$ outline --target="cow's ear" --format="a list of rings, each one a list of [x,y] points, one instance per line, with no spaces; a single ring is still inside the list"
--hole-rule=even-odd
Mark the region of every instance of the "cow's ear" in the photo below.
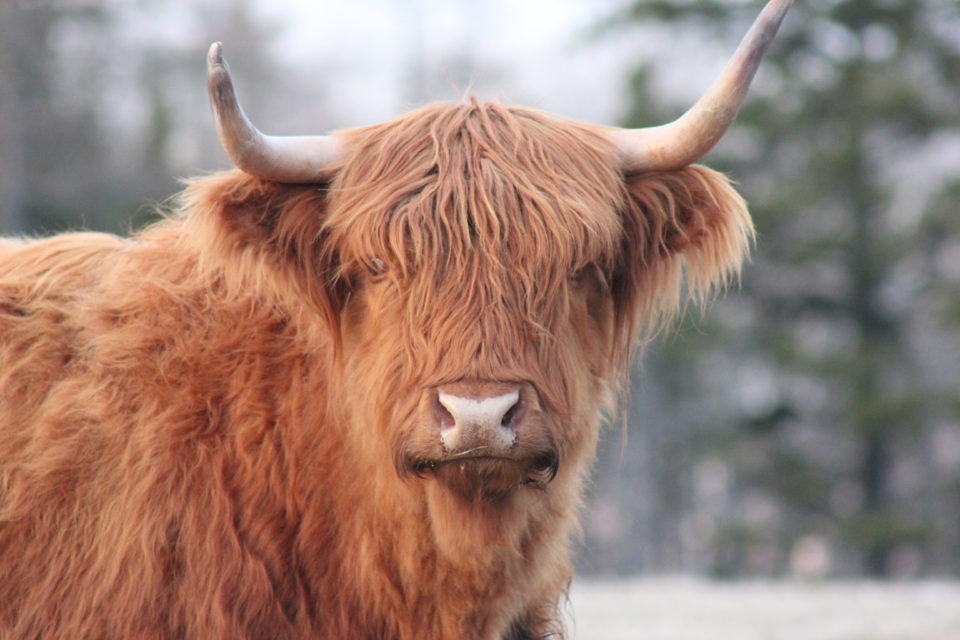
[[[325,184],[303,185],[287,185],[252,177],[238,170],[194,180],[184,192],[188,231],[200,240],[204,254],[220,265],[227,279],[239,278],[237,285],[248,291],[252,288],[269,286],[274,294],[289,295],[308,300],[334,325],[347,295],[346,289],[339,277],[339,264],[336,251],[328,245],[324,224],[327,210],[328,190]]]
[[[612,284],[621,326],[632,336],[637,328],[643,334],[661,327],[673,317],[685,298],[700,302],[704,301],[713,289],[738,275],[754,233],[745,203],[724,175],[702,166],[691,166],[680,170],[631,176],[626,179],[626,201],[623,216],[623,245]]]
[[[284,186],[285,194],[276,216],[276,226],[271,235],[271,242],[275,244],[287,267],[291,280],[300,286],[304,295],[321,313],[336,335],[339,335],[340,313],[349,298],[350,289],[342,271],[339,251],[333,244],[326,224],[329,199],[329,188],[327,184],[317,184],[306,188],[299,186]]]

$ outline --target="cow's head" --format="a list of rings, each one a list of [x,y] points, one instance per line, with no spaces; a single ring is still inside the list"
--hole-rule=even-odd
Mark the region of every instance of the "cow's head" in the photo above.
[[[239,109],[219,45],[212,46],[209,59],[210,89],[223,144],[237,166],[250,176],[231,188],[230,224],[261,233],[263,245],[280,250],[334,335],[340,369],[337,394],[357,436],[381,447],[403,476],[422,478],[461,500],[498,503],[530,486],[535,490],[576,472],[594,446],[599,410],[609,403],[625,373],[631,346],[664,323],[679,306],[682,291],[697,299],[737,271],[753,231],[742,200],[720,174],[692,164],[713,146],[733,120],[761,57],[790,2],[773,0],[764,11],[719,80],[693,108],[673,124],[649,129],[625,130],[564,121],[533,110],[472,101],[428,106],[384,124],[317,137],[277,138],[259,134]]]

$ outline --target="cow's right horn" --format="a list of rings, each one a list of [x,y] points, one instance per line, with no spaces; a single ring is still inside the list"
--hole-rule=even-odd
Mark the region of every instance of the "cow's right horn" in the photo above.
[[[254,127],[244,113],[238,102],[227,64],[222,55],[222,44],[218,42],[211,45],[207,58],[208,89],[217,129],[223,147],[234,164],[244,172],[269,180],[288,183],[314,183],[320,181],[325,169],[340,154],[340,145],[334,136],[266,136]]]
[[[732,123],[743,102],[752,79],[763,56],[774,37],[786,13],[792,4],[792,0],[771,0],[758,17],[718,79],[695,105],[676,121],[666,125],[640,129],[614,129],[610,133],[620,150],[623,170],[627,173],[680,169],[698,160],[713,148]]]

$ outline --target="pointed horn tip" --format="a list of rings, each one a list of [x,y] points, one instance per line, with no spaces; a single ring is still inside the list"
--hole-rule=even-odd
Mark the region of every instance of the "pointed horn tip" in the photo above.
[[[212,67],[215,66],[224,66],[224,61],[222,53],[223,47],[222,42],[217,41],[211,44],[208,51],[207,58],[208,66]]]
[[[793,3],[793,0],[771,0],[765,7],[764,12],[770,12],[779,23],[791,7]]]

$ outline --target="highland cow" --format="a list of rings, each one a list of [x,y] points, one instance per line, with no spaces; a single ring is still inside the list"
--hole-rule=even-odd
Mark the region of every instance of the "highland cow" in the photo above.
[[[570,580],[568,545],[603,411],[615,405],[632,349],[668,321],[686,294],[699,299],[737,272],[753,231],[743,201],[722,175],[692,164],[709,150],[732,121],[764,50],[790,2],[771,1],[715,86],[682,119],[661,128],[627,130],[573,123],[532,110],[471,101],[427,106],[388,123],[316,137],[274,138],[257,132],[239,108],[218,43],[208,57],[211,96],[222,142],[239,169],[191,181],[169,217],[128,239],[88,232],[0,245],[0,639],[525,639],[561,635],[556,607]]]

